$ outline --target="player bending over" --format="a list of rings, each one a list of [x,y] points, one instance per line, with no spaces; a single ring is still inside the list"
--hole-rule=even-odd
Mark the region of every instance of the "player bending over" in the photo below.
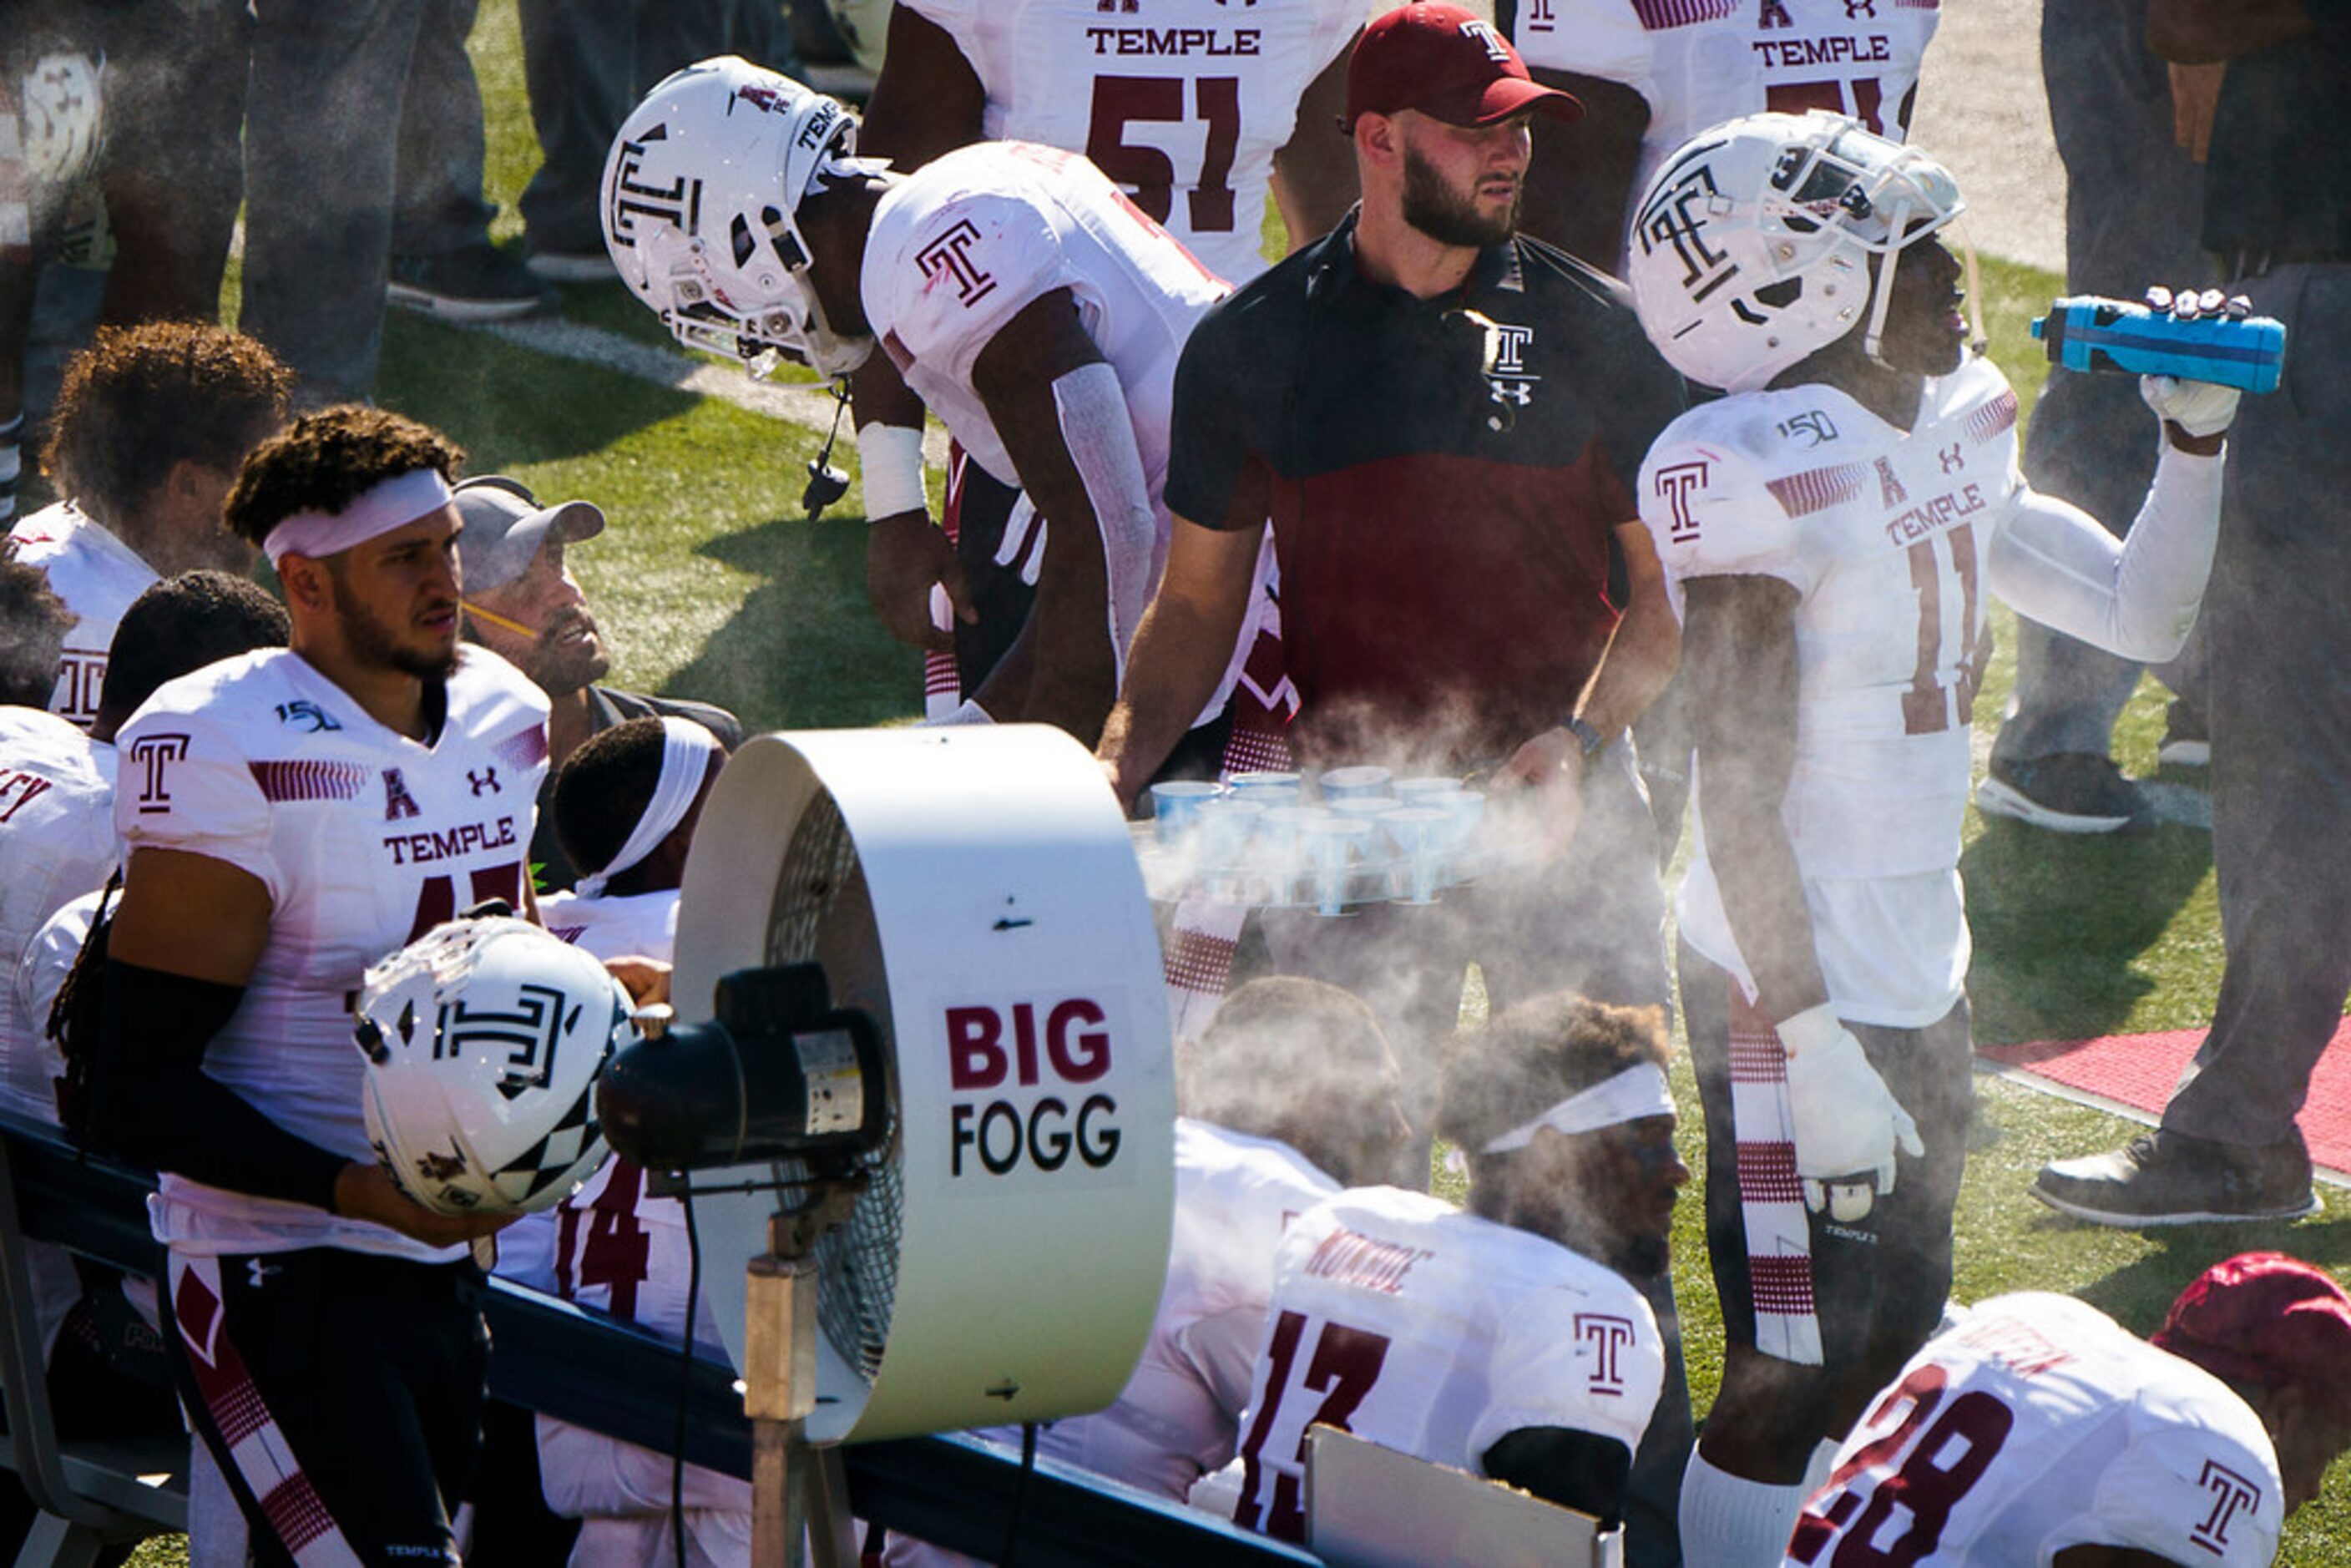
[[[904,178],[853,154],[856,121],[843,104],[730,56],[693,66],[659,84],[624,124],[606,172],[607,243],[621,275],[688,345],[760,364],[786,355],[839,380],[859,370],[857,419],[918,433],[927,406],[984,469],[1023,490],[1063,547],[1043,550],[1034,612],[962,717],[1053,722],[1091,744],[1109,710],[1123,654],[1164,561],[1168,524],[1161,505],[1175,361],[1194,324],[1228,289],[1088,162],[1061,150],[1017,141],[959,148]],[[866,499],[869,514],[886,519],[925,506],[920,491],[883,495],[876,463]],[[1208,715],[1218,715],[1238,673],[1235,658]]]
[[[1660,1009],[1612,1008],[1558,992],[1528,1000],[1449,1042],[1437,1132],[1468,1154],[1471,1186],[1467,1212],[1429,1196],[1383,1186],[1350,1189],[1290,1225],[1280,1248],[1268,1333],[1259,1350],[1242,1451],[1244,1472],[1236,1521],[1287,1541],[1302,1541],[1304,1437],[1319,1420],[1403,1453],[1497,1479],[1612,1522],[1621,1518],[1626,1475],[1664,1382],[1664,1348],[1651,1307],[1624,1275],[1662,1270],[1677,1190],[1690,1176],[1672,1146],[1676,1117],[1664,1071],[1669,1046]]]
[[[2213,553],[2231,390],[2158,379],[2143,383],[2165,450],[2127,544],[2074,507],[2027,488],[2016,465],[2016,399],[1994,364],[1968,351],[1959,263],[1937,235],[1963,205],[1945,169],[1838,116],[1762,114],[1720,125],[1681,148],[1647,191],[1635,221],[1630,272],[1644,329],[1685,375],[1733,394],[1684,414],[1659,438],[1641,471],[1640,504],[1685,612],[1685,658],[1698,761],[1699,843],[1679,896],[1681,990],[1707,1121],[1708,1242],[1729,1337],[1722,1389],[1686,1478],[1681,1519],[1689,1560],[1722,1568],[1775,1562],[1802,1497],[1808,1461],[1935,1329],[1951,1281],[1952,1218],[1973,1102],[1965,980],[1970,949],[1957,866],[1970,774],[1970,720],[1985,651],[1990,598],[2127,658],[2157,662],[2176,653],[2193,622]]]
[[[2022,1292],[1984,1301],[1914,1357],[1838,1450],[1834,1472],[1807,1504],[1787,1551],[1786,1568],[1821,1568],[1853,1559],[1956,1568],[2047,1563],[2053,1568],[2151,1568],[2208,1564],[2259,1568],[2273,1562],[2284,1517],[2317,1495],[2325,1469],[2351,1444],[2351,1297],[2317,1268],[2276,1253],[2236,1256],[2208,1270],[2179,1295],[2150,1343],[2141,1341],[2086,1303],[2056,1293]]]

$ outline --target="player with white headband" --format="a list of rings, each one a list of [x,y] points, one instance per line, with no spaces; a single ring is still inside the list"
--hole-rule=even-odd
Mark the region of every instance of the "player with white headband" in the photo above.
[[[1674,1150],[1675,1111],[1663,1070],[1669,1048],[1661,1009],[1612,1008],[1562,992],[1523,1002],[1448,1042],[1437,1132],[1468,1153],[1468,1211],[1424,1194],[1381,1186],[1349,1189],[1301,1217],[1285,1233],[1244,1434],[1238,1522],[1288,1541],[1303,1539],[1303,1437],[1334,1412],[1355,1435],[1418,1458],[1494,1478],[1611,1521],[1626,1519],[1626,1476],[1667,1377],[1665,1347],[1652,1307],[1626,1276],[1651,1277],[1663,1268],[1677,1191],[1691,1175]]]
[[[238,1497],[264,1561],[455,1561],[450,1519],[479,1442],[486,1358],[482,1275],[467,1245],[503,1221],[435,1215],[402,1195],[370,1148],[349,1001],[368,965],[462,909],[492,897],[530,908],[524,859],[547,752],[546,698],[511,664],[459,640],[458,520],[448,485],[463,454],[434,431],[384,411],[351,405],[305,415],[246,458],[225,509],[230,528],[267,553],[286,590],[292,645],[226,660],[162,685],[120,732],[115,822],[130,853],[104,979],[103,1027],[91,1118],[94,1140],[162,1173],[152,1224],[168,1250],[165,1315],[192,1425]]]

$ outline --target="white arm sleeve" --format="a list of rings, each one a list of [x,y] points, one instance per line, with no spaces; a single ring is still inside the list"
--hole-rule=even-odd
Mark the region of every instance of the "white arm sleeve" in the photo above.
[[[2085,513],[2067,503],[2024,488],[2016,496],[2014,515],[1991,545],[1988,564],[1991,588],[2018,612],[2129,660],[2156,663],[2177,655],[2192,628],[2215,552],[2224,461],[2179,452],[2166,442],[2152,485],[2126,540],[2118,542]]]
[[[1057,378],[1051,387],[1062,438],[1092,506],[1104,549],[1110,633],[1121,678],[1127,650],[1151,592],[1156,530],[1146,477],[1122,385],[1110,364],[1095,361]]]

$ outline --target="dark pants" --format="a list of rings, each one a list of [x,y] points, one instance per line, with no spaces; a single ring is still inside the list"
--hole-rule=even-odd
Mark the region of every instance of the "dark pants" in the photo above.
[[[2147,0],[2045,0],[2042,21],[2043,66],[2057,147],[2067,170],[2067,290],[2137,300],[2147,287],[2209,283],[2212,265],[2196,245],[2201,210],[2201,171],[2174,141],[2168,68],[2146,46]],[[2081,507],[2118,536],[2130,527],[2153,474],[2162,436],[2138,393],[2137,377],[2052,370],[2028,429],[2022,465],[2034,487]],[[2137,687],[2141,666],[2027,620],[2019,620],[2015,707],[2000,730],[1994,755],[2016,762],[2058,753],[2107,754],[2114,724]],[[2199,636],[2179,658],[2155,671],[2173,689],[2202,705]]]
[[[2279,392],[2245,399],[2231,440],[2221,537],[2203,612],[2210,631],[2214,853],[2226,960],[2211,1030],[2164,1112],[2164,1127],[2226,1144],[2257,1146],[2292,1137],[2314,1066],[2337,1028],[2351,984],[2351,671],[2343,601],[2351,564],[2351,265],[2288,267],[2230,286],[2287,324],[2293,351]]]
[[[275,1254],[170,1258],[163,1302],[192,1427],[212,1450],[247,1518],[257,1564],[291,1564],[295,1552],[334,1531],[364,1563],[457,1562],[450,1519],[472,1479],[481,1437],[488,1345],[483,1274],[469,1261],[434,1266],[326,1249]]]

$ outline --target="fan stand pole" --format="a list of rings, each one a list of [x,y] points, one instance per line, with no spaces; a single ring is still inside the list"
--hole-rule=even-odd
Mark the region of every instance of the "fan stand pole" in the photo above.
[[[748,1263],[744,1406],[754,1425],[752,1563],[758,1568],[801,1568],[803,1535],[812,1524],[816,1568],[851,1568],[858,1560],[847,1502],[845,1476],[835,1448],[814,1448],[805,1439],[805,1423],[817,1403],[818,1267],[810,1255],[819,1234],[847,1218],[854,1188],[826,1188],[772,1217],[768,1252]]]

